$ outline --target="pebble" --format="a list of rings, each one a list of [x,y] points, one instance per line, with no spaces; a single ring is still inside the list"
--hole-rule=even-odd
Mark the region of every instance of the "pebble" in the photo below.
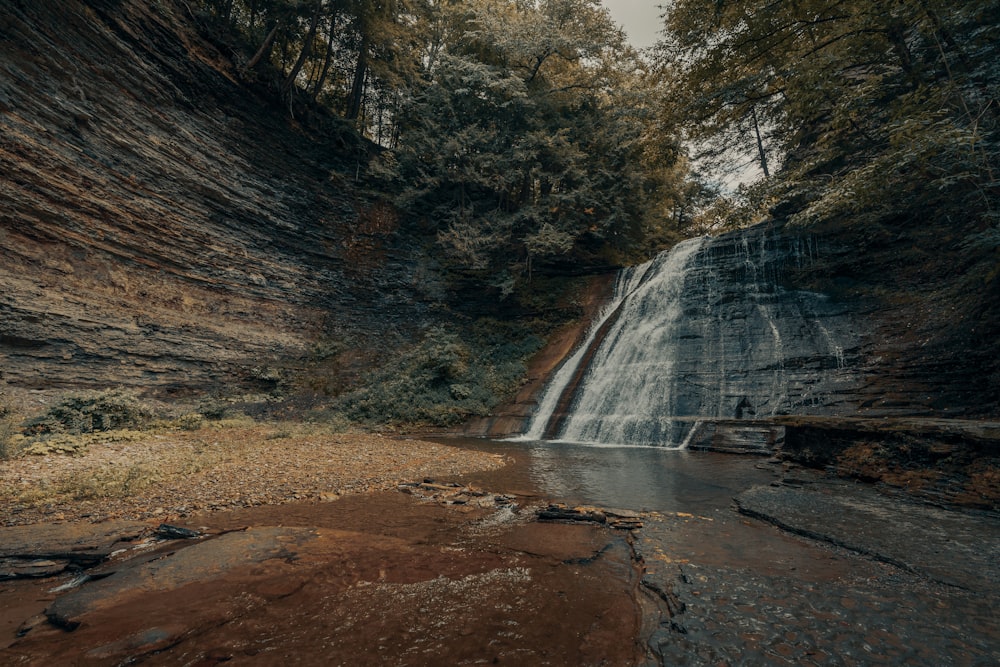
[[[43,467],[25,459],[0,462],[0,525],[22,525],[57,520],[87,520],[93,522],[112,516],[186,516],[198,510],[280,503],[310,499],[335,500],[345,494],[394,489],[398,477],[421,478],[431,475],[453,475],[503,466],[503,460],[492,455],[415,440],[393,440],[368,434],[294,435],[295,424],[279,450],[266,438],[274,426],[211,430],[211,447],[202,432],[151,434],[148,439],[131,443],[128,453],[99,443],[90,446],[82,457],[47,457]],[[96,498],[81,502],[65,495],[31,500],[27,494],[41,488],[57,489],[65,480],[75,477],[90,478],[111,469],[148,469],[156,473],[157,483],[110,498]]]

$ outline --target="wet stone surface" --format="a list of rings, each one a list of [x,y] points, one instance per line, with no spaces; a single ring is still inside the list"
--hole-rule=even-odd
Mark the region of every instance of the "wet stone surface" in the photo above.
[[[647,567],[642,586],[660,607],[660,620],[649,629],[650,647],[662,665],[779,664],[814,665],[994,665],[1000,663],[1000,620],[996,588],[968,590],[935,582],[922,575],[836,547],[761,526],[758,521],[720,512],[707,517],[663,515],[647,522],[636,545]],[[728,544],[711,547],[704,540],[712,534],[728,539]],[[737,546],[753,532],[752,552]]]
[[[802,580],[795,577],[770,577],[755,575],[744,569],[682,566],[675,571],[673,594],[684,603],[684,611],[651,639],[664,664],[709,665],[721,664],[890,665],[942,665],[946,664],[995,665],[999,659],[994,602],[923,582],[911,576],[888,572],[831,583]]]
[[[972,591],[1000,591],[1000,518],[986,513],[944,509],[878,494],[871,485],[822,477],[799,470],[795,483],[756,487],[739,494],[735,500],[741,513],[767,521],[790,531],[850,549],[919,574],[931,580]]]
[[[45,581],[23,580],[0,588],[1,624],[18,623],[17,635],[0,646],[0,664],[55,665],[210,665],[226,662],[248,665],[423,665],[469,664],[632,665],[641,662],[644,650],[638,641],[641,612],[635,596],[638,580],[626,534],[597,524],[541,524],[534,521],[536,507],[518,508],[509,495],[485,492],[458,484],[427,483],[403,486],[409,491],[345,497],[336,502],[301,503],[217,513],[201,517],[211,528],[194,525],[204,536],[165,542],[159,549],[109,561],[88,571],[96,576],[57,592],[56,585],[72,584],[66,575]]]
[[[908,505],[883,497],[873,485],[837,482],[820,473],[756,457],[736,457],[710,453],[531,445],[531,474],[552,499],[572,504],[642,508],[643,528],[630,533],[643,572],[639,593],[645,604],[642,634],[650,651],[645,665],[894,665],[923,666],[1000,664],[1000,592],[987,574],[1000,560],[988,538],[995,525],[986,514],[945,512],[929,505]],[[905,551],[911,571],[823,540],[808,538],[739,512],[734,497],[748,502],[753,488],[766,489],[757,499],[768,499],[770,508],[787,513],[788,527],[821,535],[842,532],[853,547],[872,554],[925,538],[924,548]],[[935,582],[943,570],[934,563],[974,574],[962,588]],[[517,484],[516,467],[502,473]],[[796,504],[808,488],[808,505]],[[791,516],[796,506],[810,511]]]

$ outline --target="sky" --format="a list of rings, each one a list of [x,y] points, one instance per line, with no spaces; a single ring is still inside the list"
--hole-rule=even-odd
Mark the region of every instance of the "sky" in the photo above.
[[[616,23],[623,27],[633,45],[638,48],[644,48],[650,46],[657,41],[661,25],[659,5],[663,5],[665,0],[603,0],[603,5],[607,7]]]
[[[660,6],[667,4],[668,0],[602,0],[602,4],[610,11],[613,20],[625,30],[631,43],[637,48],[645,48],[652,45],[660,38],[659,34],[662,28],[662,21],[660,17],[663,11]],[[760,175],[756,160],[750,159],[745,167],[734,173],[715,174],[724,190],[733,191],[740,183],[749,183],[759,179]],[[746,156],[734,155],[732,160],[741,162],[747,160]]]

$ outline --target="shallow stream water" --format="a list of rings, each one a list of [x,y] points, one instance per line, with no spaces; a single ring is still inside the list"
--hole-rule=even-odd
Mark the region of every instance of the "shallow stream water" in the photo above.
[[[941,584],[855,552],[791,534],[736,512],[732,497],[753,486],[777,482],[782,475],[781,465],[765,458],[640,447],[598,447],[540,442],[497,442],[464,440],[448,442],[504,454],[516,462],[505,470],[480,476],[477,481],[490,485],[492,475],[556,501],[645,512],[645,526],[634,534],[634,547],[644,566],[644,594],[658,604],[646,606],[645,640],[659,665],[738,665],[779,664],[843,665],[1000,665],[1000,622],[996,590],[969,590]],[[809,471],[795,471],[808,485]]]
[[[539,441],[496,441],[468,438],[443,438],[440,442],[501,454],[515,461],[513,465],[498,471],[472,476],[487,481],[496,476],[503,479],[503,485],[518,484],[554,501],[570,504],[586,504],[648,512],[698,512],[729,511],[734,495],[754,485],[769,483],[779,478],[779,464],[764,458],[652,447],[593,446]]]

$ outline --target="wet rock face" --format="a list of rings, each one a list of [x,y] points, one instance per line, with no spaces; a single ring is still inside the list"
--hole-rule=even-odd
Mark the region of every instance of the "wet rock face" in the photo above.
[[[285,113],[238,82],[226,59],[195,34],[183,3],[44,1],[11,3],[0,18],[0,203],[0,380],[25,386],[129,384],[147,387],[208,387],[241,381],[262,386],[274,380],[271,368],[308,355],[315,341],[354,334],[362,338],[398,325],[419,323],[423,319],[412,257],[393,248],[394,214],[361,192],[354,175],[363,172],[368,151],[347,132],[302,130],[292,126]]]
[[[762,227],[710,239],[689,265],[679,305],[682,314],[674,337],[678,350],[676,354],[676,415],[742,419],[763,418],[780,414],[839,414],[856,408],[856,391],[860,383],[861,339],[867,325],[852,302],[836,301],[824,294],[796,288],[788,283],[788,269],[808,266],[824,249],[809,235],[776,234]]]
[[[902,493],[939,505],[968,507],[996,512],[1000,509],[1000,421],[912,418],[893,417],[840,419],[817,417],[790,417],[780,420],[785,435],[781,450],[784,459],[843,476],[878,483],[886,493]]]
[[[810,262],[816,250],[811,240],[758,228],[711,239],[692,239],[621,276],[608,311],[612,312],[598,327],[591,343],[568,364],[577,364],[570,378],[561,369],[540,407],[530,433],[535,434],[537,424],[546,421],[543,437],[583,442],[683,447],[689,445],[702,420],[758,419],[805,412],[833,414],[856,409],[859,374],[860,331],[865,323],[851,311],[850,304],[838,303],[817,292],[790,289],[786,283],[786,265]],[[559,401],[548,400],[558,393]]]
[[[724,451],[772,451],[782,428],[762,423],[784,415],[842,416],[983,416],[995,414],[1000,390],[989,389],[998,381],[997,355],[986,358],[984,344],[968,347],[963,328],[982,330],[997,327],[997,318],[989,316],[997,298],[973,283],[979,278],[937,276],[943,266],[961,259],[979,274],[989,265],[989,257],[953,247],[919,269],[900,265],[914,250],[868,249],[858,229],[796,230],[775,222],[706,239],[688,240],[644,265],[624,271],[592,341],[584,346],[555,376],[526,432],[535,437],[583,442],[705,448],[720,447]],[[731,427],[730,420],[761,422],[761,433]],[[956,298],[965,288],[972,289],[974,298]],[[972,323],[973,309],[987,316]]]
[[[956,223],[946,226],[935,220],[910,220],[864,226],[850,219],[810,229],[794,229],[779,221],[711,238],[685,285],[685,330],[679,338],[690,341],[691,355],[701,354],[699,362],[690,364],[691,377],[698,380],[703,360],[722,373],[714,374],[720,399],[720,416],[743,418],[787,414],[897,416],[995,417],[1000,411],[1000,273],[996,269],[999,249],[975,241],[977,233]],[[704,381],[688,387],[693,413],[706,404]]]

